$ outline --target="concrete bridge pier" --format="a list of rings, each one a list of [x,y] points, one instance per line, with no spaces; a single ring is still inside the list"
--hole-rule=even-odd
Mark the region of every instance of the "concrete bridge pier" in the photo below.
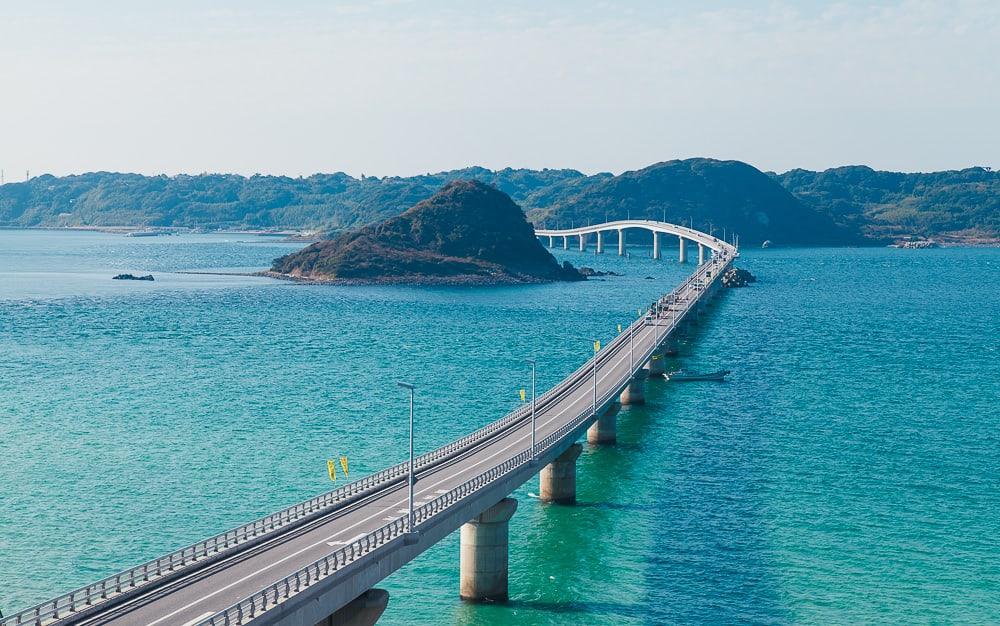
[[[460,548],[460,595],[463,600],[473,602],[505,602],[508,598],[508,562],[509,522],[517,507],[517,499],[505,498],[465,524],[461,527]]]
[[[672,335],[668,336],[663,345],[663,356],[676,356],[678,353],[678,340]]]
[[[685,239],[679,236],[679,263],[686,263],[686,258]]]
[[[548,237],[548,246],[550,249],[554,247],[554,237],[550,234]]]
[[[616,442],[616,429],[617,415],[621,407],[620,403],[615,402],[608,407],[587,430],[587,441],[592,445],[612,444]]]
[[[568,251],[569,247],[569,236],[564,234],[563,239],[563,249]]]
[[[698,264],[699,266],[704,264],[706,259],[706,247],[702,244],[698,242]]]
[[[663,377],[665,373],[664,353],[662,349],[656,349],[650,357],[649,361],[645,364],[643,369],[646,371],[648,377]]]
[[[369,590],[337,611],[332,615],[316,624],[316,626],[373,626],[381,616],[386,609],[389,597],[387,590],[375,588]]]
[[[620,397],[620,403],[624,406],[645,404],[644,391],[644,387],[645,381],[648,375],[645,370],[639,370],[622,393]]]
[[[624,229],[618,229],[618,252],[619,256],[625,256],[625,233]]]
[[[596,249],[595,254],[603,254],[604,250],[603,243],[603,235],[602,231],[597,231],[596,236]]]
[[[584,234],[580,234],[579,237],[579,250],[582,252],[586,250],[586,235]]]
[[[658,233],[654,232],[652,233],[653,239],[653,260],[661,260],[660,241],[660,237]]]
[[[540,481],[539,497],[540,501],[562,504],[573,504],[576,500],[576,461],[582,451],[582,444],[574,443],[552,462],[544,467],[539,473]]]

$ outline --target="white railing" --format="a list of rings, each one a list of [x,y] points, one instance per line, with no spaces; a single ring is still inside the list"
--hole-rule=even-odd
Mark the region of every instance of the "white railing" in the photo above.
[[[40,604],[0,620],[0,626],[30,624],[38,626],[122,596],[146,585],[171,579],[190,567],[204,565],[250,544],[260,543],[400,481],[407,475],[408,463],[400,463],[333,490],[223,533],[188,546]],[[530,416],[530,405],[525,405],[470,434],[415,459],[415,469],[424,470],[495,437]],[[598,367],[613,356],[628,338],[628,332],[622,332],[602,350],[554,387],[539,396],[536,402],[536,411],[540,411],[589,380],[596,358]],[[309,567],[323,565],[324,577],[329,574],[329,563],[344,562],[344,554],[351,553],[353,560],[388,542],[403,532],[396,520]],[[708,278],[708,284],[720,278],[721,272],[735,257],[735,247],[732,252],[727,249],[699,268],[668,294],[676,297],[702,291],[695,283],[705,279],[708,271],[719,270]],[[430,511],[436,503],[448,500],[450,492],[419,509]],[[262,611],[267,607],[267,595],[254,594]],[[683,312],[687,313],[699,297],[685,298]],[[653,345],[635,364],[639,368],[657,346]],[[665,338],[684,315],[675,315],[672,324],[664,333]],[[512,459],[473,479],[471,483],[509,463]],[[300,572],[306,577],[321,570],[306,568]],[[249,603],[244,608],[253,613],[256,605]],[[646,324],[641,316],[632,326]],[[632,372],[622,380],[626,381],[636,373]],[[231,622],[204,622],[215,624]],[[239,603],[235,610],[240,614]]]

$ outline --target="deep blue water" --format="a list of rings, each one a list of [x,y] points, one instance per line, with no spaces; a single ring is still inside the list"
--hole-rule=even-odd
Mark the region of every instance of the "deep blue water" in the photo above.
[[[745,251],[741,263],[761,278],[749,289],[727,291],[673,365],[694,369],[728,367],[733,379],[725,384],[649,383],[646,406],[625,409],[619,419],[619,446],[586,450],[579,467],[579,506],[541,506],[531,482],[514,495],[521,501],[511,529],[511,604],[469,607],[458,602],[458,537],[451,537],[384,582],[392,596],[383,624],[630,623],[708,623],[1000,622],[1000,292],[996,287],[1000,250],[775,249]],[[244,235],[127,238],[95,233],[0,231],[0,608],[6,613],[327,489],[326,458],[348,454],[354,477],[405,457],[406,406],[393,381],[404,378],[418,384],[418,450],[430,449],[500,416],[518,403],[518,390],[530,383],[524,357],[538,357],[540,389],[553,384],[588,356],[594,336],[609,339],[643,305],[681,280],[694,266],[648,260],[638,247],[631,259],[556,251],[558,258],[624,272],[623,277],[577,284],[490,288],[441,288],[305,286],[249,277],[185,275],[176,270],[260,268],[296,246]],[[120,271],[153,272],[155,283],[110,281]]]

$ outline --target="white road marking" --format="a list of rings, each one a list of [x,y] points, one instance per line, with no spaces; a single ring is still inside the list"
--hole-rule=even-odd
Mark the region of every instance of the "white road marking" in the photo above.
[[[202,615],[183,624],[182,626],[192,626],[197,623],[215,614],[215,612],[209,611]]]
[[[347,540],[329,541],[328,540],[327,545],[332,546],[341,546],[350,544],[366,536],[366,533],[361,533]]]
[[[148,624],[148,626],[154,626],[200,603],[250,579],[268,570],[341,535],[367,522],[384,513],[384,509],[311,545],[305,547],[281,559],[272,562],[267,565],[176,610]],[[523,441],[530,439],[530,428],[529,432],[485,458],[436,482],[422,491],[426,492],[449,481],[473,468],[477,467],[503,453]],[[587,400],[587,395],[583,395],[548,419],[536,425],[546,426],[560,418],[563,414],[582,400]],[[614,372],[617,368],[628,356],[628,351],[622,348],[623,355],[618,361],[613,363],[608,372],[599,377],[599,381],[603,381]],[[406,502],[408,498],[404,498],[391,506],[397,506]],[[382,518],[387,521],[392,521],[398,518]]]

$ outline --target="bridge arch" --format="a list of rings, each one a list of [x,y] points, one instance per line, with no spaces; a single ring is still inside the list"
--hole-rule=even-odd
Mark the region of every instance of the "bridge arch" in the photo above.
[[[653,256],[657,259],[661,258],[660,234],[672,235],[678,237],[679,259],[683,263],[686,259],[686,242],[690,241],[698,245],[699,255],[699,264],[703,263],[706,257],[705,250],[711,250],[715,255],[723,252],[736,255],[737,249],[735,245],[709,234],[687,227],[666,222],[651,220],[620,220],[568,229],[535,229],[536,237],[549,237],[549,248],[553,247],[556,238],[562,238],[563,248],[568,250],[571,237],[577,237],[580,251],[586,250],[586,242],[589,235],[596,235],[597,253],[603,253],[603,232],[618,232],[618,255],[624,255],[626,246],[624,232],[630,229],[638,229],[650,232],[653,236]]]

